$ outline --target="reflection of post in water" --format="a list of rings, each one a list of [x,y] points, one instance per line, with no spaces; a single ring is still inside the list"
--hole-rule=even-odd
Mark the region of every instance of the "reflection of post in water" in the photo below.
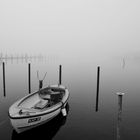
[[[97,112],[98,111],[98,107],[99,95],[99,86],[100,72],[100,67],[98,65],[97,70],[97,83],[96,96],[96,106],[95,111]]]
[[[25,61],[27,64],[28,60],[28,54],[25,54]]]
[[[115,94],[119,95],[118,96],[118,113],[117,126],[117,140],[120,140],[121,138],[121,128],[122,114],[122,98],[124,94],[124,93],[119,92]]]
[[[51,120],[46,123],[43,124],[34,128],[19,134],[15,132],[17,131],[13,130],[11,140],[19,140],[23,139],[24,140],[33,139],[33,134],[34,136],[34,137],[40,140],[44,139],[45,137],[45,140],[53,140],[54,138],[57,134],[62,128],[66,123],[67,121],[67,115],[66,117],[62,116],[61,112],[60,114],[55,117]],[[68,114],[69,111],[69,106],[67,103],[66,108]]]
[[[6,86],[5,81],[5,63],[3,61],[3,85],[4,97],[6,96],[6,87],[5,84]]]
[[[0,54],[0,62],[2,63],[4,61],[6,65],[10,60],[11,63],[16,62],[18,64],[20,61],[21,63],[25,62],[26,63],[34,61],[32,60],[36,61],[37,58],[39,61],[43,61],[44,57],[44,56],[40,54],[39,56],[35,55],[30,55],[26,54],[28,53],[24,54],[19,55],[21,54],[16,54],[12,55],[14,54],[8,54],[10,55],[6,54],[5,55],[1,53]]]
[[[17,65],[19,61],[19,57],[18,54],[15,56],[16,60]]]
[[[10,57],[11,63],[12,65],[13,63],[13,57],[12,53]]]

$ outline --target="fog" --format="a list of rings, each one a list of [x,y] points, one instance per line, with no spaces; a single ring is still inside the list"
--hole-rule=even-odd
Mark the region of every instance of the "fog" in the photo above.
[[[4,0],[0,2],[0,51],[4,53],[46,53],[59,55],[65,57],[77,56],[102,57],[112,55],[112,56],[116,55],[121,56],[131,52],[133,53],[140,52],[139,46],[140,44],[140,19],[139,15],[140,11],[140,2],[137,0],[105,0],[69,0],[71,1],[63,0],[26,0],[22,1],[16,0]]]

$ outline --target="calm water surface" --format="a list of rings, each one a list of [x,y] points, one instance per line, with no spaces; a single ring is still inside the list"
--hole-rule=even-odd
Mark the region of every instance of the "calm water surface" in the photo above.
[[[32,83],[31,88],[32,92],[38,89],[37,70],[39,70],[39,75],[41,80],[43,77],[45,72],[47,71],[47,75],[44,81],[44,87],[50,84],[58,84],[58,67],[61,63],[63,67],[62,83],[67,86],[70,92],[69,106],[69,110],[67,118],[62,118],[62,116],[59,116],[53,120],[48,124],[46,124],[32,131],[27,132],[26,134],[18,135],[14,132],[9,120],[8,115],[8,109],[12,103],[13,103],[18,99],[28,94],[28,66],[26,62],[16,61],[12,62],[7,62],[6,67],[6,97],[3,96],[3,88],[2,69],[2,65],[0,65],[0,132],[0,136],[2,140],[27,139],[31,139],[31,134],[35,134],[37,138],[39,136],[44,137],[49,140],[69,140],[73,139],[90,140],[112,140],[125,139],[130,140],[132,139],[139,140],[140,136],[139,129],[140,131],[140,108],[140,67],[139,62],[127,61],[126,62],[125,66],[123,66],[123,62],[119,60],[111,59],[107,59],[106,61],[98,63],[94,60],[93,61],[89,60],[84,61],[82,60],[76,60],[73,62],[65,60],[63,61],[31,61],[31,81]],[[123,101],[122,120],[119,126],[119,135],[117,131],[118,121],[117,122],[118,115],[118,98],[115,92],[124,92]],[[99,64],[101,68],[100,79],[99,109],[98,112],[95,112],[96,98],[96,87],[97,67]]]

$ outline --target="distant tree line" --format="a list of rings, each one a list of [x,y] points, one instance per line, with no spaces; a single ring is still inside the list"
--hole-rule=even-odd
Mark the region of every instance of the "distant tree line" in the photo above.
[[[33,59],[40,58],[40,59],[45,57],[41,54],[35,55],[26,54],[28,53],[22,54],[6,54],[8,53],[4,54],[1,52],[0,55],[0,59]]]

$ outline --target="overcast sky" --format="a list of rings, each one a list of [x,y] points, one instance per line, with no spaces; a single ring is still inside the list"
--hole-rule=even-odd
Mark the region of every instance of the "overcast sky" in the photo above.
[[[78,54],[83,55],[93,55],[91,54],[101,55],[121,53],[125,53],[127,51],[140,51],[140,0],[74,0],[2,0],[0,3],[0,51],[9,53],[15,53],[17,52],[22,53],[26,52],[33,53],[43,52],[44,53],[62,53],[68,55],[74,55]]]

